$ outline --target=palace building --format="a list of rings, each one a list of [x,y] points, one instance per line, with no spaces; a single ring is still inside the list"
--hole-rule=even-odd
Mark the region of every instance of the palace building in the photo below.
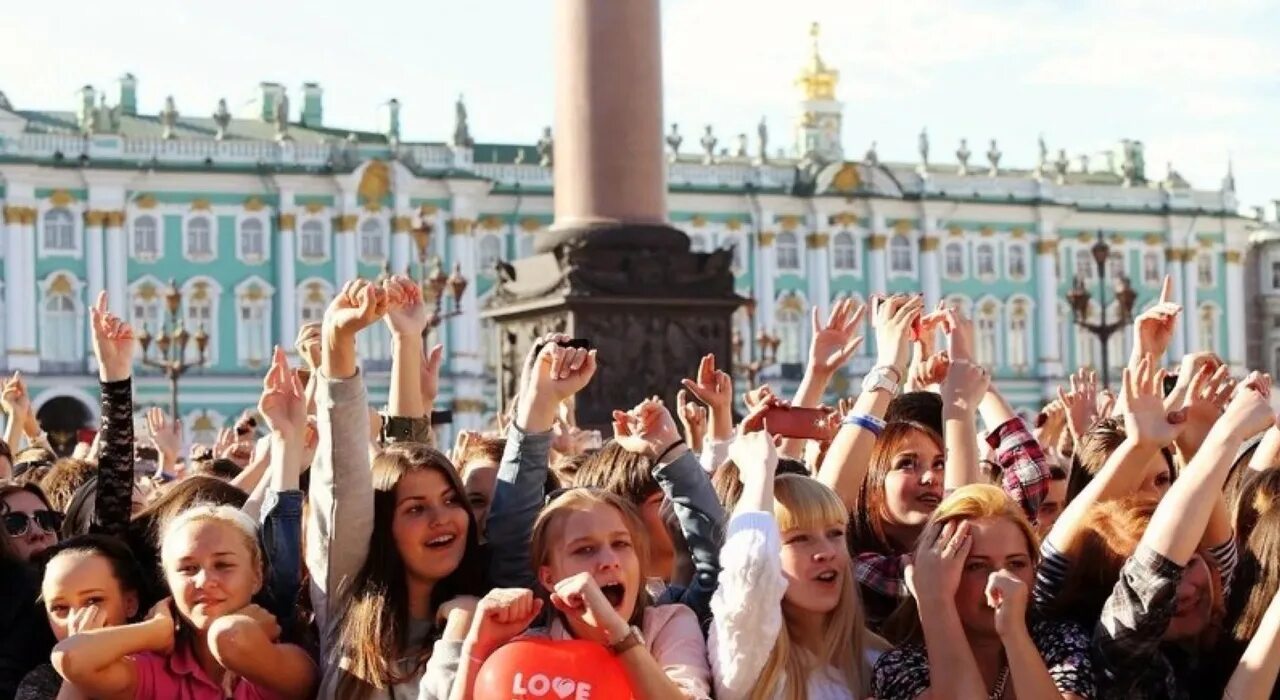
[[[157,115],[138,112],[139,80],[126,74],[110,94],[86,85],[68,110],[31,109],[0,96],[0,232],[0,369],[26,373],[41,420],[57,432],[95,423],[98,404],[87,329],[87,308],[104,289],[115,311],[151,333],[153,358],[169,323],[167,288],[175,280],[177,314],[188,334],[187,360],[200,360],[195,335],[207,342],[203,364],[181,378],[181,415],[190,439],[207,442],[256,401],[273,344],[291,347],[299,325],[319,319],[331,295],[348,279],[394,271],[435,279],[448,317],[434,333],[447,348],[440,403],[453,410],[453,426],[480,428],[494,412],[494,331],[479,317],[504,261],[531,254],[534,239],[552,223],[553,135],[548,127],[534,144],[497,144],[474,140],[460,99],[453,134],[443,141],[416,141],[400,132],[400,104],[392,99],[377,130],[354,130],[326,122],[322,87],[304,83],[295,109],[285,86],[262,82],[253,115],[231,115],[225,105],[181,105],[171,96]],[[762,121],[754,135],[720,136],[711,126],[692,130],[689,144],[676,124],[667,136],[670,222],[688,234],[694,249],[733,248],[738,292],[755,303],[738,312],[742,361],[764,357],[763,378],[786,390],[797,381],[806,356],[810,308],[824,311],[839,298],[922,291],[929,305],[946,298],[964,305],[976,320],[976,352],[1018,406],[1033,411],[1070,369],[1102,361],[1097,339],[1076,327],[1066,295],[1078,277],[1090,293],[1088,319],[1118,318],[1113,284],[1127,278],[1139,311],[1157,298],[1163,275],[1172,274],[1186,311],[1170,351],[1212,347],[1239,370],[1246,361],[1244,257],[1254,219],[1239,215],[1232,176],[1213,188],[1194,188],[1174,171],[1152,178],[1144,163],[1142,142],[1126,139],[1104,154],[1051,153],[1041,139],[1038,161],[1025,168],[1006,164],[995,141],[945,154],[921,132],[915,162],[884,162],[873,147],[854,157],[844,145],[838,73],[821,59],[815,26],[811,58],[799,73],[795,123],[779,149]],[[386,400],[389,337],[380,325],[360,340],[373,401]],[[169,404],[169,382],[157,371],[140,366],[135,382],[137,407]],[[869,341],[833,389],[850,394],[875,356]],[[1107,309],[1098,304],[1099,282],[1091,248],[1100,238],[1111,246],[1105,272]],[[1108,362],[1118,369],[1126,360],[1131,338],[1120,332],[1110,340]]]

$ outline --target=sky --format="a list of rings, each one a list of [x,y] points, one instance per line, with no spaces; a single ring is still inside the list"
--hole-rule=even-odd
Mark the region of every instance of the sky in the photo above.
[[[799,98],[793,82],[809,51],[809,23],[821,22],[824,60],[841,73],[837,94],[844,104],[843,140],[847,156],[859,157],[874,140],[882,160],[914,161],[919,130],[929,128],[932,161],[951,160],[962,136],[977,155],[996,137],[1006,165],[1032,167],[1041,133],[1052,152],[1096,153],[1127,137],[1144,141],[1149,178],[1163,178],[1167,161],[1196,187],[1217,188],[1232,158],[1241,204],[1262,205],[1280,197],[1280,6],[1278,0],[891,0],[662,0],[666,123],[679,122],[691,151],[705,125],[712,124],[724,147],[766,117],[773,145],[789,145]],[[126,71],[138,76],[140,111],[156,113],[171,93],[181,113],[210,115],[220,97],[243,112],[261,80],[284,83],[297,110],[303,81],[317,81],[324,87],[325,123],[374,131],[382,125],[380,106],[393,96],[401,101],[404,139],[444,141],[452,131],[454,99],[464,94],[476,140],[533,144],[552,119],[552,0],[310,0],[217,0],[64,0],[8,3],[0,33],[0,88],[19,109],[74,109],[77,88],[87,83],[115,92],[115,79]]]

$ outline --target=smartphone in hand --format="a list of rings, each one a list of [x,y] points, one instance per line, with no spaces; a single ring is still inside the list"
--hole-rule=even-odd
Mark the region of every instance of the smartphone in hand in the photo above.
[[[832,428],[830,417],[833,413],[830,409],[785,407],[778,406],[768,409],[765,413],[763,420],[765,430],[772,435],[791,438],[825,441],[832,439],[835,432]]]

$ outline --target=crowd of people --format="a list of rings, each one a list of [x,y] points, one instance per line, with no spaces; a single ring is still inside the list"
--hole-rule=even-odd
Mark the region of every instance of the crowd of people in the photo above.
[[[1113,394],[1088,370],[1077,371],[1033,420],[1022,419],[974,356],[972,324],[957,307],[926,308],[919,294],[837,303],[824,320],[814,310],[808,366],[793,397],[778,396],[769,386],[741,387],[708,355],[684,382],[672,408],[657,396],[614,411],[611,436],[574,426],[572,402],[609,358],[568,335],[545,335],[528,354],[512,405],[487,433],[461,432],[448,453],[437,447],[430,417],[437,391],[441,349],[423,347],[429,309],[412,280],[348,282],[296,343],[299,368],[277,347],[256,410],[210,445],[184,447],[181,424],[152,408],[136,436],[131,374],[138,355],[133,330],[99,299],[91,312],[91,337],[102,389],[101,425],[94,442],[58,459],[41,437],[21,374],[4,381],[0,401],[7,417],[0,471],[0,696],[25,700],[95,698],[426,700],[576,698],[832,699],[1269,698],[1280,664],[1280,437],[1268,374],[1237,377],[1212,353],[1192,353],[1169,365],[1166,353],[1182,311],[1168,292],[1133,322],[1133,354]],[[371,408],[357,354],[357,334],[379,322],[390,327],[393,359],[387,405]],[[876,358],[857,395],[823,407],[832,379],[853,356],[868,326]]]

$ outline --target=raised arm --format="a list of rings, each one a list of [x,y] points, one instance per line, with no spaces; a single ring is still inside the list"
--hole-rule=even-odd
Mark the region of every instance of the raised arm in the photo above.
[[[306,560],[311,582],[311,598],[320,632],[322,661],[332,662],[327,656],[333,644],[331,624],[332,613],[339,608],[342,594],[363,565],[373,527],[374,496],[368,449],[366,391],[357,369],[356,334],[378,320],[386,308],[382,292],[363,279],[347,283],[326,309],[322,334],[322,354],[316,395],[319,445],[310,483],[306,546]]]
[[[920,318],[924,301],[918,297],[895,296],[880,300],[873,313],[873,324],[876,338],[877,362],[871,371],[882,380],[858,395],[850,415],[845,417],[820,467],[817,478],[835,491],[847,508],[853,509],[889,404],[904,379],[910,350],[910,336],[912,325]]]
[[[955,603],[955,597],[972,544],[969,522],[953,521],[940,526],[933,524],[922,533],[911,564],[906,570],[906,579],[916,599],[928,658],[931,683],[945,684],[946,691],[935,693],[930,688],[930,697],[939,700],[943,697],[958,700],[986,700],[988,694],[971,647],[965,635]]]
[[[529,543],[534,521],[543,504],[552,426],[556,419],[559,405],[585,387],[596,371],[596,351],[563,347],[557,343],[570,339],[562,334],[545,337],[517,398],[516,418],[510,426],[486,527],[490,553],[490,579],[495,587],[534,588],[535,578],[530,558]]]
[[[1024,513],[1032,522],[1036,521],[1040,505],[1047,493],[1050,475],[1048,462],[1042,445],[1028,429],[1023,420],[1016,414],[992,381],[979,406],[979,412],[988,431],[986,441],[994,453],[994,460],[1001,467],[1002,487],[1008,496],[1020,505]]]
[[[1136,369],[1139,363],[1145,359],[1153,369],[1164,365],[1164,356],[1175,332],[1177,319],[1182,310],[1182,306],[1174,302],[1174,290],[1171,277],[1166,275],[1163,281],[1161,293],[1157,302],[1134,319],[1134,327],[1133,334],[1134,342],[1128,366],[1132,369]],[[1128,409],[1125,403],[1125,398],[1122,393],[1117,399],[1114,411],[1119,414],[1127,413]]]
[[[284,350],[277,345],[271,366],[266,375],[258,409],[267,426],[270,442],[270,465],[266,481],[268,510],[262,520],[261,536],[268,565],[267,583],[276,616],[291,616],[301,579],[301,502],[300,479],[305,451],[304,442],[307,429],[306,395],[299,379],[289,366]]]
[[[976,420],[978,405],[987,391],[991,377],[985,369],[965,359],[957,359],[952,362],[946,378],[942,385],[942,409],[945,455],[944,487],[948,492],[972,483],[979,483],[982,479],[979,459]]]
[[[6,379],[0,392],[0,407],[7,417],[3,439],[15,456],[22,449],[26,416],[30,406],[21,372],[16,370],[12,376]],[[0,467],[0,480],[6,480],[12,477],[9,466]]]
[[[864,340],[856,332],[864,314],[864,307],[851,299],[845,298],[834,305],[825,324],[820,323],[817,306],[811,309],[812,332],[807,366],[792,401],[793,406],[810,408],[819,406],[834,374],[843,366]],[[788,439],[783,441],[779,454],[784,457],[799,458],[803,456],[804,440]]]
[[[177,462],[182,444],[182,428],[181,421],[175,418],[171,420],[160,407],[152,407],[147,410],[145,418],[149,440],[158,452],[157,476],[175,476],[177,471]]]
[[[130,520],[134,479],[134,430],[131,376],[135,342],[131,326],[107,310],[107,294],[101,291],[91,313],[92,344],[98,364],[102,399],[101,411],[103,440],[98,462],[98,484],[95,499],[93,531],[124,538]]]
[[[689,448],[699,452],[703,469],[711,473],[720,467],[727,455],[728,446],[733,438],[733,381],[731,375],[716,368],[714,355],[708,354],[702,358],[695,379],[684,379],[682,383],[685,390],[707,405],[709,427],[702,448],[691,444]]]
[[[1265,700],[1271,697],[1280,668],[1280,596],[1274,596],[1271,601],[1229,681],[1223,696],[1227,700]]]

